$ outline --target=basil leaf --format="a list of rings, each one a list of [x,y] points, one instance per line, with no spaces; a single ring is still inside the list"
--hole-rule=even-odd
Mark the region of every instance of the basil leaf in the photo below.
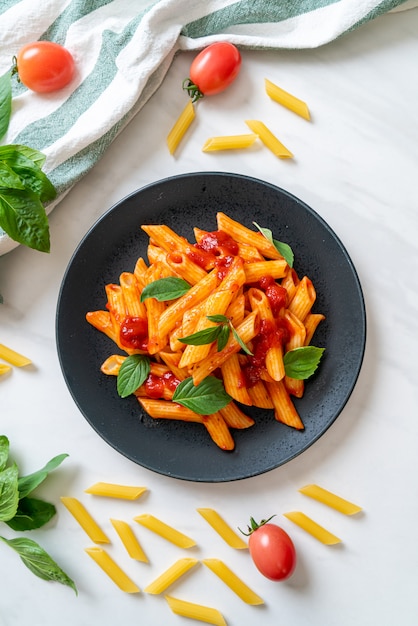
[[[214,315],[208,315],[207,318],[209,320],[216,323],[229,323],[229,318],[224,315],[218,314]]]
[[[148,356],[144,355],[129,355],[123,362],[120,368],[117,378],[117,390],[120,397],[124,398],[135,392],[143,383],[150,373],[150,360]]]
[[[19,496],[21,499],[25,497],[45,480],[49,473],[58,467],[68,455],[65,453],[54,457],[41,469],[29,475],[19,478],[18,483]]]
[[[287,244],[274,239],[273,238],[272,231],[269,229],[260,227],[256,222],[252,222],[258,229],[266,238],[271,243],[273,244],[276,249],[286,261],[289,267],[293,267],[294,259],[294,255],[291,247]]]
[[[14,240],[31,248],[44,252],[50,252],[49,226],[45,210],[39,198],[33,191],[26,189],[16,189],[0,188],[0,227]]]
[[[12,95],[11,78],[11,72],[9,71],[0,77],[0,139],[4,136],[7,131],[9,125],[11,114]]]
[[[6,161],[7,165],[17,174],[25,187],[35,192],[43,203],[50,201],[56,197],[56,191],[54,186],[42,170],[38,166],[38,165],[21,153],[16,151],[13,157]],[[1,174],[0,176],[0,184],[1,182]]]
[[[218,352],[222,351],[225,347],[228,341],[230,334],[230,327],[226,324],[220,327],[221,331],[218,337],[217,344],[217,348]]]
[[[225,391],[222,381],[212,376],[207,376],[199,385],[195,386],[192,377],[183,380],[177,387],[173,395],[172,401],[183,405],[198,414],[205,415],[211,414],[225,407],[232,399]]]
[[[316,371],[323,353],[325,349],[312,346],[306,346],[291,350],[285,354],[283,359],[286,375],[292,378],[300,380],[305,380],[311,376]]]
[[[7,437],[3,435],[1,436],[0,437],[0,471],[2,471],[6,466],[9,455],[9,441]]]
[[[13,464],[12,466],[3,470],[0,474],[0,521],[7,521],[14,517],[17,511],[19,498],[18,485],[18,469],[16,464]]]
[[[253,354],[242,340],[236,330],[232,327],[232,329],[233,335],[235,339],[239,344],[243,350],[247,355],[253,356]]]
[[[55,581],[72,588],[77,595],[77,589],[74,582],[58,565],[47,553],[41,546],[31,539],[21,538],[10,539],[0,536],[0,539],[7,544],[18,553],[22,561],[30,571],[43,580]]]
[[[8,144],[6,145],[0,146],[0,160],[8,162],[12,159],[16,159],[16,154],[20,154],[24,156],[37,166],[38,168],[42,168],[43,164],[45,163],[46,157],[44,154],[37,150],[24,145],[18,144]]]
[[[54,517],[56,510],[54,505],[39,499],[25,497],[19,500],[17,511],[14,517],[6,522],[9,527],[16,531],[26,531],[36,529],[42,527]]]
[[[140,300],[142,302],[147,299],[152,297],[160,301],[165,301],[177,299],[189,291],[190,285],[184,279],[173,277],[167,277],[155,281],[145,286],[142,291]]]
[[[216,340],[219,336],[222,330],[222,326],[212,326],[214,327],[207,328],[197,332],[191,335],[177,339],[181,342],[188,345],[194,345],[196,346],[209,344]]]
[[[5,162],[0,162],[0,187],[10,188],[15,189],[25,189],[25,185],[18,174]]]

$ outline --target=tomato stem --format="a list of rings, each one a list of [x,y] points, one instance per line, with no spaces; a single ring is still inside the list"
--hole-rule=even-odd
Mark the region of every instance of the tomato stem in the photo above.
[[[12,60],[11,77],[15,75],[17,76],[17,81],[20,82],[21,82],[19,76],[17,62],[17,57],[13,55]]]
[[[250,523],[247,527],[248,532],[245,532],[238,528],[243,535],[248,536],[249,536],[259,528],[264,525],[268,523],[272,519],[275,517],[275,514],[273,515],[267,519],[262,519],[259,524],[255,521],[253,517],[250,518]]]
[[[190,78],[186,78],[183,82],[182,84],[182,88],[186,91],[191,98],[192,99],[192,103],[196,102],[197,100],[204,97],[204,95],[199,89],[197,85],[192,82]]]

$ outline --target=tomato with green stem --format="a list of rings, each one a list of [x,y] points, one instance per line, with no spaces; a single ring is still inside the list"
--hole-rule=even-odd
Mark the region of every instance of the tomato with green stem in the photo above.
[[[275,516],[273,516],[266,520],[262,520],[259,524],[251,517],[247,533],[242,533],[249,536],[248,546],[250,554],[255,565],[262,575],[271,580],[276,581],[282,581],[288,579],[293,573],[295,569],[297,559],[295,547],[290,537],[283,529],[276,525],[268,522]]]
[[[241,65],[241,56],[239,51],[236,46],[229,42],[224,41],[211,44],[205,48],[196,56],[191,65],[190,72],[190,77],[183,82],[183,87],[188,93],[194,102],[203,97],[218,94],[227,88],[237,78]]]
[[[36,41],[25,45],[21,48],[14,60],[15,64],[12,72],[18,75],[18,80],[31,90],[40,93],[46,93],[59,90],[66,86],[73,78],[75,71],[75,65],[74,58],[68,50],[59,44],[48,41]]]

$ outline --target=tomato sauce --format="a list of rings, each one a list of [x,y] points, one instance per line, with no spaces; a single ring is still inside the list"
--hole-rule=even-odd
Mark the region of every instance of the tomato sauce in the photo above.
[[[232,257],[237,255],[239,251],[239,246],[226,232],[219,230],[205,233],[199,243],[195,244],[192,249],[188,250],[187,256],[194,262],[205,269],[211,269],[216,266],[218,269],[218,276],[221,280],[226,273],[226,271],[232,261]],[[220,260],[225,258],[231,258],[227,265]]]
[[[132,349],[147,350],[148,336],[148,324],[146,319],[133,316],[126,316],[123,321],[120,328],[120,341],[123,346]]]
[[[176,388],[180,382],[171,371],[160,376],[150,373],[147,378],[144,384],[147,396],[153,399],[167,398],[167,396],[171,397],[173,395]]]
[[[253,356],[248,356],[247,363],[242,366],[243,382],[243,386],[248,388],[254,386],[260,379],[262,374],[265,369],[265,360],[269,348],[276,346],[283,346],[289,340],[289,332],[285,318],[279,318],[271,322],[266,320],[261,321],[259,333],[252,341],[252,348]]]
[[[269,276],[263,276],[259,281],[259,285],[260,289],[264,291],[269,301],[270,307],[275,318],[279,315],[281,309],[285,307],[287,302],[287,292],[285,288],[280,285],[275,281],[273,277],[268,275]]]

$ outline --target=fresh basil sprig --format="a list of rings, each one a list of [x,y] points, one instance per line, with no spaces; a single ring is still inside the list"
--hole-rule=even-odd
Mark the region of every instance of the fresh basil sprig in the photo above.
[[[313,346],[304,346],[289,351],[284,355],[283,360],[286,375],[292,378],[300,380],[305,380],[314,374],[318,366],[325,349]]]
[[[117,390],[120,397],[125,398],[134,392],[146,379],[150,372],[150,358],[146,355],[135,354],[127,357],[123,362],[119,370],[117,378]]]
[[[154,298],[160,301],[165,301],[177,299],[189,291],[191,287],[185,280],[175,277],[165,277],[152,282],[144,287],[142,291],[140,300],[143,302],[149,298]]]
[[[291,247],[287,244],[274,239],[272,233],[270,229],[260,227],[256,222],[252,222],[264,236],[277,250],[286,261],[289,267],[293,268],[294,259],[294,255]]]
[[[10,445],[7,437],[3,435],[0,438],[0,521],[4,522],[14,530],[23,531],[42,527],[56,514],[55,505],[36,498],[28,497],[31,492],[44,481],[50,472],[57,467],[68,455],[63,453],[50,460],[42,469],[23,477],[19,477],[17,464],[13,463],[8,466]],[[44,580],[55,581],[71,587],[77,593],[77,589],[74,582],[45,551],[39,544],[32,540],[24,538],[7,539],[0,535],[0,539],[16,551],[25,565],[36,575]]]
[[[221,380],[212,376],[208,376],[199,385],[194,385],[193,378],[190,377],[182,381],[177,387],[171,400],[180,404],[201,415],[209,415],[227,406],[232,399],[226,392]]]
[[[223,315],[208,315],[207,319],[219,325],[204,329],[185,337],[179,339],[180,342],[188,345],[204,345],[209,344],[217,340],[217,349],[219,352],[226,346],[231,332],[233,333],[233,336],[245,353],[252,356],[252,352],[248,348],[242,340],[232,324],[231,320],[227,317]]]

